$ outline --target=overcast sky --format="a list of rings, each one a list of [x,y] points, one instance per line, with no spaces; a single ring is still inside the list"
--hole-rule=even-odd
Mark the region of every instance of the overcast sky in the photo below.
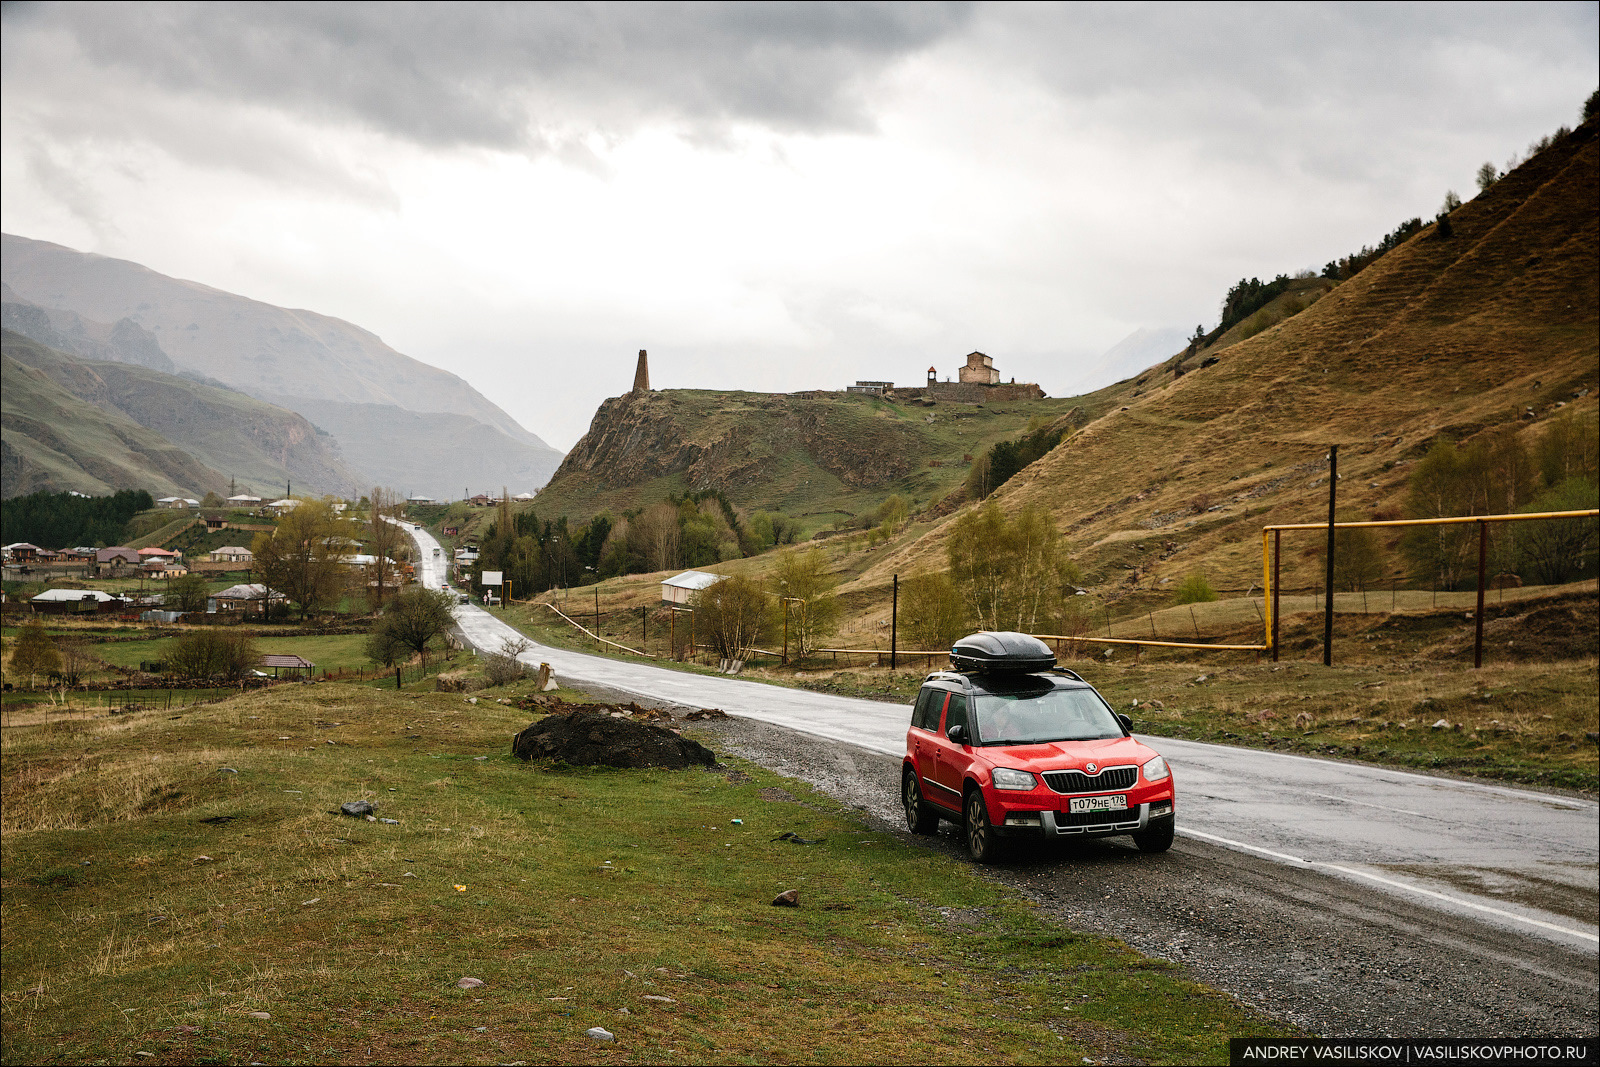
[[[1007,377],[1038,381],[1053,396],[1075,391],[1102,353],[1139,328],[1214,326],[1223,292],[1238,277],[1310,269],[1376,240],[1407,217],[1432,217],[1449,188],[1470,197],[1475,170],[1576,119],[1599,76],[1597,4],[1063,5],[867,4],[4,4],[0,216],[5,231],[119,257],[275,304],[334,314],[376,332],[398,350],[462,375],[534,431],[564,450],[584,431],[598,401],[630,387],[636,350],[647,347],[656,388],[834,389],[858,378],[919,381],[930,364],[950,374],[968,350],[983,349]]]

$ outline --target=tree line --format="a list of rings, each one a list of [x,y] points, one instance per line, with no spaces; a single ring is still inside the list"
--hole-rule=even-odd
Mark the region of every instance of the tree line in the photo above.
[[[502,500],[497,516],[479,542],[479,568],[501,571],[517,593],[532,595],[554,588],[580,586],[618,575],[710,566],[717,563],[757,555],[777,545],[793,543],[801,533],[798,521],[777,511],[757,511],[743,519],[720,489],[689,492],[613,516],[603,513],[582,524],[571,523],[566,516],[541,520],[533,510],[513,513],[509,501]]]
[[[129,520],[137,513],[155,508],[155,503],[149,492],[142,490],[121,490],[110,496],[86,496],[70,492],[41,491],[7,500],[0,512],[0,544],[23,542],[56,549],[80,546],[108,547],[123,542]]]

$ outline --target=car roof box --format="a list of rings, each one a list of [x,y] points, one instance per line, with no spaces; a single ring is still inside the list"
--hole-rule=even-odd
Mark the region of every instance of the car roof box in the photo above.
[[[951,659],[954,669],[985,671],[1041,671],[1053,668],[1056,664],[1056,656],[1043,641],[1023,633],[982,631],[957,641],[952,648]]]

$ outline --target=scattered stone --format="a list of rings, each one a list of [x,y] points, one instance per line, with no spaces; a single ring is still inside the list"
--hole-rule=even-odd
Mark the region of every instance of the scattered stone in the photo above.
[[[195,861],[196,863],[205,862],[212,862],[213,858],[208,855],[201,855],[196,857]]]
[[[720,709],[698,709],[689,712],[684,717],[686,721],[723,720],[727,719],[728,715]]]
[[[479,1027],[475,1027],[474,1031],[479,1033],[483,1033],[487,1032],[488,1028],[481,1026]]]
[[[591,1027],[586,1032],[586,1036],[597,1042],[608,1043],[614,1043],[616,1039],[613,1033],[601,1027]]]
[[[399,825],[399,820],[383,817],[385,818],[379,818],[377,821],[384,824],[393,825]]]
[[[618,1014],[631,1015],[630,1009],[625,1006],[618,1010]]]
[[[677,1003],[675,999],[664,995],[646,994],[641,998],[650,1001],[670,1004]]]
[[[627,718],[613,718],[607,711],[577,710],[563,714],[552,714],[530,725],[513,738],[512,752],[519,759],[547,758],[573,765],[601,765],[628,768],[658,767],[681,768],[697,765],[714,766],[716,761],[712,750],[661,727]]]
[[[1440,717],[1429,729],[1436,731],[1448,729],[1452,726],[1446,719]]]
[[[370,816],[375,810],[370,802],[362,800],[342,804],[340,810],[343,815],[356,818]]]
[[[475,705],[479,702],[477,697],[470,697],[466,700],[470,704]]]
[[[1158,710],[1165,710],[1165,706],[1162,701],[1155,699],[1151,699],[1146,702],[1145,706],[1148,708],[1152,708]]]
[[[797,890],[789,889],[782,892],[775,897],[772,902],[772,906],[781,907],[799,907],[799,895]]]
[[[270,1020],[271,1016],[270,1013],[263,1011],[255,1011],[247,1013],[248,1017],[261,1020]]]
[[[455,984],[458,989],[472,989],[481,987],[485,985],[484,981],[480,979],[472,977],[462,977]]]

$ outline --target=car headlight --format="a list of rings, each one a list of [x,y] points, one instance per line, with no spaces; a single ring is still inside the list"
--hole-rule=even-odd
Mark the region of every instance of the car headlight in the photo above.
[[[1164,757],[1158,755],[1143,765],[1142,769],[1146,780],[1152,782],[1163,780],[1170,776],[1170,771]]]
[[[1006,790],[1033,790],[1036,786],[1036,780],[1033,774],[1020,770],[1002,767],[993,769],[992,779],[996,788]]]

